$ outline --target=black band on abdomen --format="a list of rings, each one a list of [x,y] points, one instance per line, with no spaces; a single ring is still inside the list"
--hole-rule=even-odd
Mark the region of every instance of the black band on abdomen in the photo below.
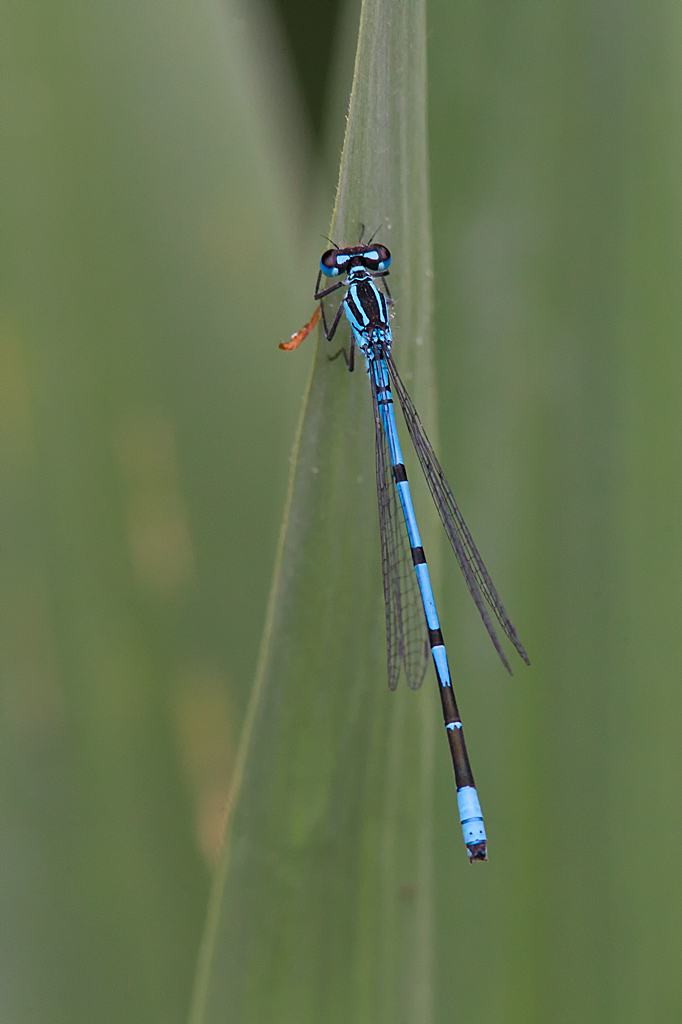
[[[412,547],[411,550],[413,562],[415,566],[419,564],[425,564],[426,560],[423,547],[419,546],[417,547]]]
[[[429,643],[431,648],[443,645],[443,637],[440,628],[436,629],[428,628]]]

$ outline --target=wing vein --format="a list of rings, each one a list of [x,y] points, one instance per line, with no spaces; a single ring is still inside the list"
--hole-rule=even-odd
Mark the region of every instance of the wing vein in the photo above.
[[[370,370],[376,440],[376,473],[381,543],[382,570],[386,617],[389,688],[396,689],[403,666],[409,688],[418,689],[422,684],[428,663],[429,651],[427,626],[417,580],[414,570],[400,500],[393,476],[389,450],[378,400],[375,374]]]
[[[386,357],[392,388],[399,401],[409,434],[433,499],[471,594],[492,641],[503,663],[511,674],[511,669],[496,633],[486,607],[486,603],[493,612],[502,629],[524,661],[529,664],[527,653],[504,607],[460,511],[413,403],[399,375],[392,356],[388,353]]]

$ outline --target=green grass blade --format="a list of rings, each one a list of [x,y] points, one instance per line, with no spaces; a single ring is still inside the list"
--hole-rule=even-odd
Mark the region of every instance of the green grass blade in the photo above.
[[[431,756],[436,694],[388,691],[376,504],[371,399],[363,371],[348,375],[340,360],[330,364],[326,342],[320,343],[295,451],[295,463],[261,658],[235,780],[223,860],[215,884],[199,966],[192,1024],[220,1021],[337,1022],[429,1021],[431,1014]],[[355,242],[361,221],[394,249],[397,357],[427,417],[432,410],[427,342],[431,280],[425,120],[425,31],[423,2],[364,3],[333,229],[336,242]]]

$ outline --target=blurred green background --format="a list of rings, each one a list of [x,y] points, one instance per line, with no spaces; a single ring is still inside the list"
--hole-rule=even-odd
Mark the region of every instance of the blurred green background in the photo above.
[[[289,469],[289,456],[312,353],[283,358],[275,346],[309,317],[321,234],[328,231],[358,5],[297,0],[246,3],[7,1],[0,6],[3,174],[0,179],[0,674],[0,1020],[9,1024],[185,1021],[236,742],[254,673]],[[436,349],[441,459],[532,658],[533,668],[504,679],[459,581],[444,573],[441,616],[456,637],[469,739],[495,845],[490,865],[452,875],[451,819],[444,814],[438,849],[437,974],[445,983],[437,1021],[682,1021],[682,839],[680,726],[682,423],[681,19],[677,5],[554,0],[541,4],[432,0],[428,8]],[[451,777],[438,772],[439,805],[453,804]]]

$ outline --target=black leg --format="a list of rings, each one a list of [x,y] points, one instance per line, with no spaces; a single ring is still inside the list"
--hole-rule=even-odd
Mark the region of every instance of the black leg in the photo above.
[[[323,303],[322,299],[320,303],[324,329],[327,340],[331,341],[337,329],[343,309],[343,303],[340,304],[337,311],[333,322],[331,328],[328,328],[326,319],[324,303]]]
[[[349,372],[354,372],[355,346],[355,340],[353,336],[351,336],[350,354],[347,353],[344,347],[341,347],[334,355],[328,356],[329,361],[333,361],[337,359],[339,355],[343,354],[346,365]]]
[[[346,285],[346,281],[340,281],[329,287],[319,292],[319,287],[321,274],[321,270],[319,273],[314,296],[314,300],[318,300],[326,296],[340,288]]]
[[[341,347],[332,355],[328,355],[328,361],[332,362],[336,360],[342,354],[345,362],[348,367],[349,361],[349,357],[346,351],[345,347]]]

